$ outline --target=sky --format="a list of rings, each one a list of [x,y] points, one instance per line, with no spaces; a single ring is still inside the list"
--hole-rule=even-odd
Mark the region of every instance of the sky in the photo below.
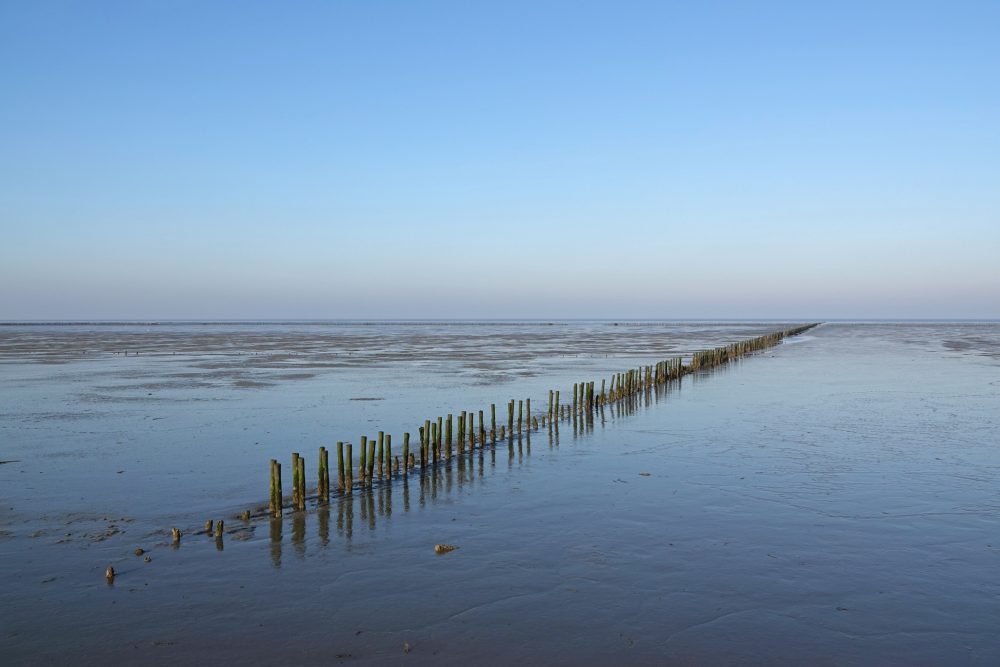
[[[985,2],[377,2],[53,2],[1,0],[0,5],[0,320],[67,319],[412,318],[1000,318],[1000,2]]]

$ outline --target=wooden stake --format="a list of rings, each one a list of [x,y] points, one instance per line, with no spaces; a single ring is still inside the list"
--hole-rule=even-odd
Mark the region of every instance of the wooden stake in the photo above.
[[[383,477],[384,468],[383,464],[384,458],[384,440],[385,436],[383,431],[379,431],[378,434],[377,461],[377,474],[379,478]]]
[[[345,448],[345,464],[344,468],[345,472],[344,491],[351,494],[353,490],[353,445],[350,443],[346,443]]]
[[[338,489],[343,490],[345,486],[345,477],[344,454],[344,443],[338,440],[337,445],[338,473]]]
[[[367,486],[367,445],[368,441],[367,436],[360,436],[359,457],[359,485],[362,487]]]
[[[299,457],[298,460],[299,497],[298,510],[305,510],[306,487],[305,478],[305,470],[304,457]]]
[[[367,482],[367,486],[372,487],[374,479],[375,451],[376,444],[374,439],[370,439],[368,443],[368,454]]]
[[[292,455],[292,503],[293,507],[298,508],[299,504],[299,468],[298,462],[300,457],[299,453],[293,452]]]
[[[385,459],[386,463],[385,468],[387,478],[391,479],[392,473],[392,460],[391,437],[392,436],[387,434],[385,444]]]

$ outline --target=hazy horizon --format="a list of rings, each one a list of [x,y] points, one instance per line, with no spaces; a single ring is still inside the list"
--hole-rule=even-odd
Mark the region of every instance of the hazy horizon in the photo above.
[[[1000,55],[1000,4],[985,2],[806,5],[789,2],[740,4],[594,3],[295,3],[105,3],[33,2],[0,6],[0,230],[0,320],[613,318],[618,319],[988,319],[1000,317]]]

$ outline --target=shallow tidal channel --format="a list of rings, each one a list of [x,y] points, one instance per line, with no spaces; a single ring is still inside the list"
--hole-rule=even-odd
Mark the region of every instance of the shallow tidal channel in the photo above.
[[[273,520],[234,518],[267,500],[267,460],[302,452],[313,489],[317,447],[383,430],[396,436],[431,417],[526,397],[542,407],[548,390],[609,376],[611,372],[780,329],[788,323],[651,323],[632,327],[579,323],[315,327],[311,325],[0,328],[0,630],[3,664],[202,664],[210,659],[262,664],[627,664],[1000,665],[1000,488],[1000,323],[828,323],[756,355],[596,412],[592,423],[545,428],[408,477]],[[226,521],[223,539],[199,533],[206,519]],[[185,531],[178,547],[169,542],[172,525]],[[110,563],[119,574],[110,586],[103,575]],[[459,548],[435,554],[438,542]]]

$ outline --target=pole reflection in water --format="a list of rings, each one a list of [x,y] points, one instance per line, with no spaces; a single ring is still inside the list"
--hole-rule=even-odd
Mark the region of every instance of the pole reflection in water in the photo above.
[[[477,483],[482,484],[487,474],[486,457],[489,449],[490,470],[496,470],[497,443],[479,447],[478,452],[468,448],[468,460],[462,455],[449,462],[432,463],[422,470],[416,468],[370,488],[356,489],[352,493],[331,495],[330,502],[315,504],[315,545],[322,549],[337,543],[350,550],[353,537],[355,513],[371,532],[376,529],[378,520],[392,517],[394,493],[402,493],[402,507],[404,514],[411,510],[411,483],[418,495],[416,507],[422,509],[445,499],[452,494],[466,492]],[[291,521],[291,541],[296,557],[306,558],[310,536],[310,510],[287,512],[283,518],[269,518],[270,557],[274,568],[282,567],[284,521]],[[507,436],[508,470],[523,465],[531,455],[531,431]],[[559,448],[559,419],[554,419],[548,423],[548,439],[550,448]],[[331,539],[330,530],[331,514],[336,511],[335,524],[337,539]],[[582,414],[576,421],[578,428],[584,429],[585,419]],[[221,538],[216,543],[219,550],[223,548]],[[587,418],[592,427],[594,415]],[[601,407],[602,424],[605,417]]]
[[[320,542],[320,546],[324,548],[328,546],[330,541],[329,537],[330,507],[328,503],[325,503],[318,508],[317,513],[318,534]]]
[[[279,569],[281,565],[282,549],[282,544],[283,520],[280,518],[270,518],[270,537],[272,565]]]
[[[374,496],[371,489],[368,489],[363,495],[362,501],[365,505],[367,509],[368,526],[370,531],[374,531],[376,526],[375,511],[375,505]]]
[[[293,547],[297,555],[301,558],[305,557],[306,549],[305,539],[306,531],[306,511],[295,511],[292,516],[292,541]]]

